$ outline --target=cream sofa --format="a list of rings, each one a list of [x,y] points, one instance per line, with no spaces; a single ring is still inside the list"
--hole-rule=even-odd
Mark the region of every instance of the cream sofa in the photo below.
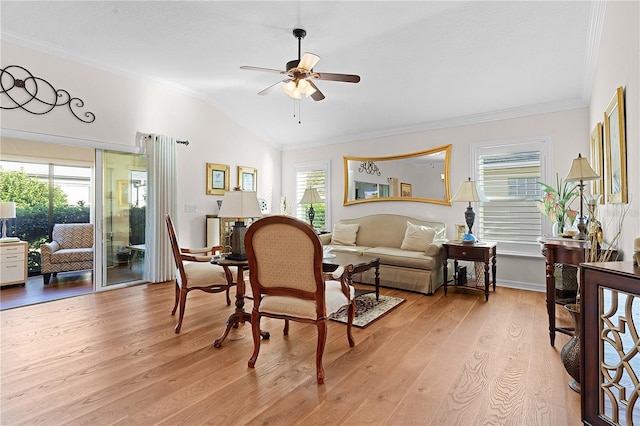
[[[321,240],[326,249],[335,252],[354,252],[380,258],[380,286],[395,288],[428,294],[432,294],[443,284],[442,251],[442,244],[446,239],[446,226],[443,222],[425,221],[401,215],[385,214],[378,214],[352,219],[344,219],[337,222],[332,233],[320,235]],[[433,240],[429,241],[428,235],[423,242],[424,250],[400,248],[407,242],[405,238],[408,225],[407,221],[416,226],[431,228]],[[354,277],[354,281],[373,285],[375,277],[373,269]],[[344,228],[340,225],[354,225],[357,224],[357,230],[354,241],[344,241]],[[354,226],[347,233],[353,231]]]
[[[52,242],[40,245],[41,257],[41,271],[43,275],[44,284],[48,284],[52,273],[54,276],[59,272],[93,269],[94,241],[94,235],[93,224],[85,223],[71,223],[67,224],[55,224],[52,233]]]

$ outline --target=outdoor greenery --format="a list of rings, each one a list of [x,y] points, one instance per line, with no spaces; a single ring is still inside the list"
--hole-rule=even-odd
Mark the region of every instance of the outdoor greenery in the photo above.
[[[28,269],[30,275],[39,273],[41,264],[39,249],[40,245],[49,239],[49,223],[88,223],[90,219],[90,208],[83,203],[73,206],[68,204],[67,197],[59,186],[54,186],[53,190],[52,221],[49,221],[49,184],[27,175],[24,171],[11,171],[3,170],[0,166],[0,201],[11,201],[16,203],[16,219],[8,220],[8,235],[15,236],[29,243]]]

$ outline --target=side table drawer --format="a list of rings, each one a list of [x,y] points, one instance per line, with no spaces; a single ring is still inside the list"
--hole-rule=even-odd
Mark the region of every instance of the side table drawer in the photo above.
[[[5,283],[24,282],[25,278],[24,274],[25,264],[24,260],[19,261],[11,262],[5,262],[0,264],[0,282],[4,284]]]
[[[448,254],[450,258],[454,258],[458,260],[479,261],[484,261],[484,251],[475,249],[471,244],[469,247],[454,247],[452,246],[448,247]]]
[[[20,256],[21,259],[24,259],[25,255],[25,244],[13,244],[9,246],[0,246],[0,261],[4,261],[5,256],[16,255]]]

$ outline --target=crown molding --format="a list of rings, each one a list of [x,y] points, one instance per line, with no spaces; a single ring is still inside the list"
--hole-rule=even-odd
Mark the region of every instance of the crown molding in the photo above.
[[[531,116],[587,107],[589,103],[581,99],[572,99],[563,101],[528,106],[470,115],[463,116],[423,123],[418,125],[384,130],[379,132],[373,132],[328,139],[317,140],[304,144],[289,145],[283,144],[281,151],[293,151],[297,150],[358,141],[420,132],[476,124],[509,119]]]

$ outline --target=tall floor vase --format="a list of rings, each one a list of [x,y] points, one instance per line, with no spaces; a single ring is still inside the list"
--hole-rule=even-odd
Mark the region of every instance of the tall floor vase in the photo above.
[[[580,394],[580,365],[581,319],[580,305],[576,304],[568,304],[563,307],[571,314],[573,320],[575,329],[574,334],[564,346],[562,349],[560,354],[562,362],[567,372],[573,379],[569,383],[569,387]]]

